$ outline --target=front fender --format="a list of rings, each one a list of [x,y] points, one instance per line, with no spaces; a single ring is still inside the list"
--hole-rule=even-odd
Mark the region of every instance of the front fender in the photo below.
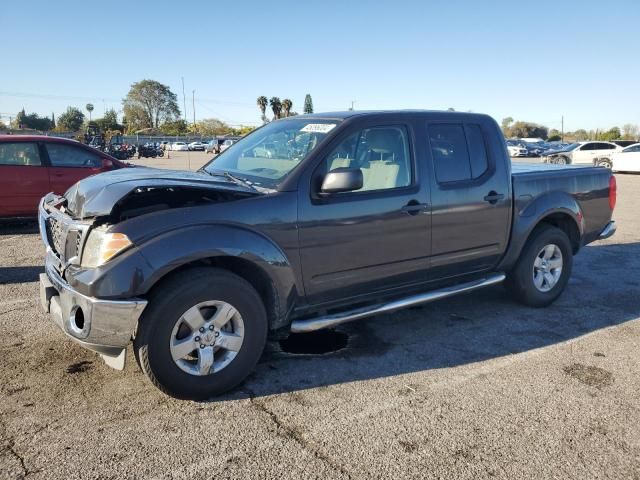
[[[156,236],[109,262],[101,268],[73,271],[73,278],[70,283],[87,295],[99,298],[123,298],[140,297],[146,295],[156,283],[172,271],[187,264],[200,260],[218,257],[234,257],[248,261],[254,266],[260,268],[270,280],[276,297],[274,303],[276,320],[286,319],[298,295],[293,268],[290,262],[281,249],[266,237],[254,231],[241,227],[230,225],[199,225],[192,227],[171,230]]]
[[[517,261],[530,235],[537,225],[553,214],[562,214],[572,219],[578,229],[581,246],[585,230],[584,216],[579,204],[574,197],[565,192],[553,191],[532,199],[531,196],[522,196],[515,199],[514,210],[514,218],[509,247],[503,259],[498,266],[498,271],[508,271]]]

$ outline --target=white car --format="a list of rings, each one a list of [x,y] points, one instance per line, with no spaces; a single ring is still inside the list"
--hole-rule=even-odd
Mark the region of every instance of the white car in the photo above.
[[[235,140],[228,139],[224,141],[220,147],[220,152],[223,152],[236,142]]]
[[[511,145],[507,145],[508,152],[510,157],[524,157],[528,156],[528,150],[525,148],[519,146]]]
[[[188,150],[191,151],[204,151],[205,149],[205,144],[199,141],[195,141],[188,144]]]
[[[640,172],[640,143],[636,143],[625,148],[620,151],[613,154],[611,160],[611,167],[613,171],[630,172]]]
[[[189,150],[188,145],[184,142],[175,142],[171,144],[171,150],[174,151],[187,151]]]
[[[571,144],[558,151],[550,152],[545,158],[545,163],[566,164],[582,164],[606,166],[611,166],[611,158],[614,153],[622,150],[623,148],[611,142],[601,141],[588,141],[586,142],[580,142]]]

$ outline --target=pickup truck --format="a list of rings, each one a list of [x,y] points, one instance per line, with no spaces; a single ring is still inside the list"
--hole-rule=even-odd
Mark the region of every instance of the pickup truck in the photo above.
[[[165,393],[178,398],[205,399],[227,391],[242,382],[257,364],[268,338],[284,338],[293,332],[309,332],[504,282],[513,299],[535,308],[549,305],[564,291],[571,272],[574,255],[587,244],[615,233],[612,215],[616,199],[616,180],[607,168],[537,164],[512,166],[499,126],[489,116],[469,113],[416,111],[350,112],[303,115],[271,122],[246,136],[197,172],[136,168],[99,174],[78,182],[62,196],[46,195],[39,205],[40,232],[46,248],[45,272],[40,277],[41,303],[70,339],[102,355],[110,366],[123,369],[128,344],[132,343],[136,360],[151,382]],[[270,155],[256,155],[256,147],[275,149]]]

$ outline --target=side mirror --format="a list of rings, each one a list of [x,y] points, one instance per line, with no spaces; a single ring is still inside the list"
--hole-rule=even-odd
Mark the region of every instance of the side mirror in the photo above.
[[[363,175],[361,170],[341,167],[328,172],[323,181],[321,189],[321,193],[337,193],[353,191],[360,189],[363,185]]]
[[[114,168],[113,167],[113,162],[109,159],[103,158],[102,161],[102,167],[108,169]]]

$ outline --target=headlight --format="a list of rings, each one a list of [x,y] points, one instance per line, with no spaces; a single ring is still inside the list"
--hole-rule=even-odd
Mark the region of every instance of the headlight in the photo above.
[[[103,265],[111,259],[128,248],[133,245],[126,235],[121,233],[107,233],[102,230],[94,229],[90,233],[84,247],[82,255],[81,266],[87,268],[94,268]]]

